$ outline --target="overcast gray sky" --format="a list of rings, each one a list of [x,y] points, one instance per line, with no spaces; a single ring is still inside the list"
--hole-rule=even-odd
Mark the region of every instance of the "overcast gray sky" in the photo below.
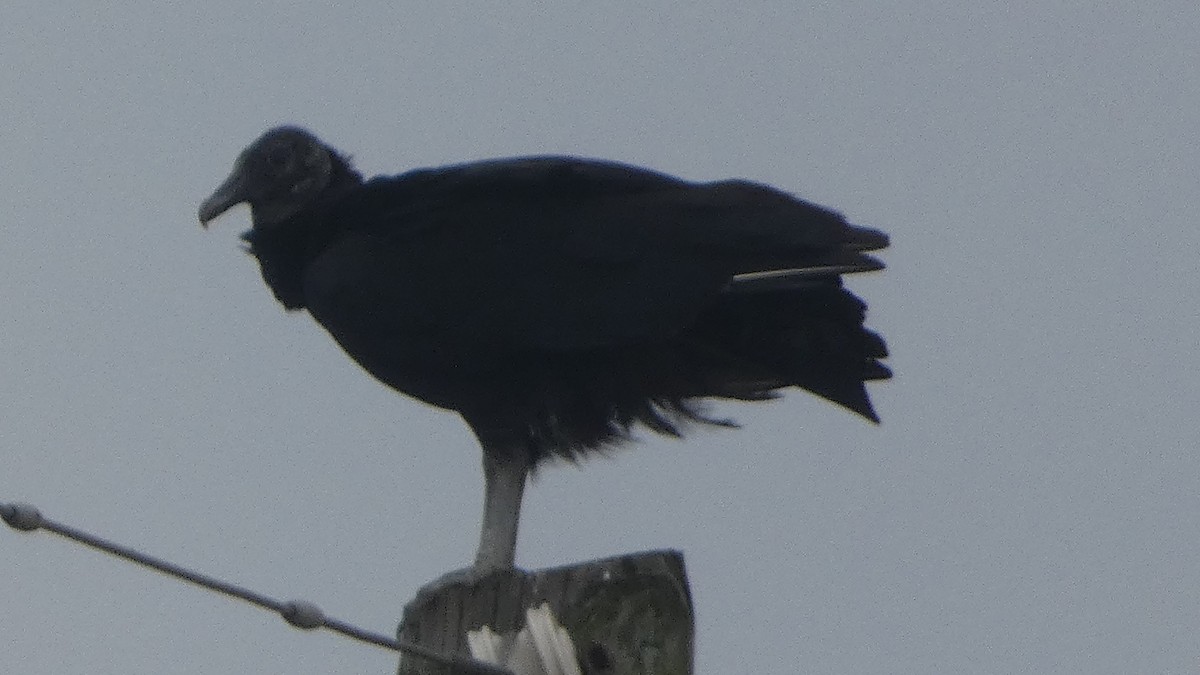
[[[851,282],[871,304],[869,323],[889,338],[897,379],[871,388],[884,424],[876,428],[802,393],[768,405],[719,405],[746,428],[698,433],[684,443],[651,438],[609,460],[546,470],[528,495],[517,559],[531,569],[663,546],[684,549],[696,602],[698,673],[1195,672],[1200,666],[1200,499],[1197,217],[1200,110],[1200,7],[1194,2],[841,2],[537,3],[359,2],[351,6],[226,2],[9,3],[0,22],[0,406],[0,501],[31,501],[50,516],[282,598],[307,597],[335,616],[389,634],[418,586],[471,560],[482,493],[478,448],[459,419],[398,396],[361,372],[307,316],[284,314],[237,242],[249,215],[236,210],[206,233],[196,225],[196,205],[226,174],[237,152],[270,125],[301,122],[347,153],[367,175],[508,154],[565,153],[620,159],[695,179],[747,177],[790,190],[892,234],[887,272]],[[0,531],[0,673],[392,673],[393,654],[331,635],[299,633],[271,615],[48,537]]]

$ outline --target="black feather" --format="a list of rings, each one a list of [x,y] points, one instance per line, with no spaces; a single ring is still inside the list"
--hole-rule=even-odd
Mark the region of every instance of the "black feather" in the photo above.
[[[300,129],[272,130],[242,154],[238,165],[247,180],[227,182],[200,210],[205,221],[238,200],[250,202],[256,225],[245,237],[273,294],[288,309],[307,309],[357,362],[383,383],[429,404],[461,412],[492,452],[526,452],[532,462],[553,456],[572,458],[626,440],[635,426],[677,436],[688,423],[731,424],[705,416],[699,404],[706,398],[764,400],[789,387],[800,387],[877,422],[863,382],[890,377],[883,338],[863,327],[865,305],[841,286],[840,274],[882,269],[882,262],[863,253],[887,247],[886,234],[848,224],[840,214],[745,180],[698,184],[639,168],[603,161],[550,157],[490,161],[363,180],[345,158]],[[303,159],[276,167],[280,147]]]

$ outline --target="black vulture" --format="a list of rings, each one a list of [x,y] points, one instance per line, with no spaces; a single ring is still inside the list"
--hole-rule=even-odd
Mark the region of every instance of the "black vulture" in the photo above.
[[[474,573],[512,567],[522,493],[531,470],[553,457],[575,460],[626,440],[637,425],[671,436],[689,422],[731,425],[704,414],[703,398],[761,400],[797,386],[878,423],[863,382],[889,378],[884,340],[863,326],[865,304],[842,287],[841,274],[883,269],[882,263],[865,253],[889,245],[884,232],[849,224],[841,215],[770,187],[737,179],[702,184],[615,162],[552,156],[483,161],[364,180],[345,157],[304,129],[287,126],[267,131],[240,154],[229,177],[198,209],[202,225],[239,203],[249,203],[253,228],[243,235],[276,299],[288,310],[306,309],[365,371],[401,393],[460,414],[482,444],[486,492],[482,530]]]

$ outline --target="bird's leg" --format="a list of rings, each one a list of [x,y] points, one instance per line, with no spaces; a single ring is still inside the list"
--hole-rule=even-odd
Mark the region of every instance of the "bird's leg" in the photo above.
[[[502,453],[485,446],[483,454],[483,468],[485,480],[484,512],[480,540],[474,567],[477,574],[499,569],[512,569],[515,561],[515,552],[522,497],[530,467],[526,452],[522,451]]]
[[[532,465],[529,450],[519,442],[512,443],[510,434],[498,433],[493,429],[475,424],[471,418],[464,416],[475,432],[482,447],[485,488],[483,520],[476,559],[472,567],[449,572],[422,587],[413,602],[419,604],[422,598],[439,594],[453,587],[469,586],[496,572],[521,573],[514,569],[516,543],[521,504],[526,480]]]

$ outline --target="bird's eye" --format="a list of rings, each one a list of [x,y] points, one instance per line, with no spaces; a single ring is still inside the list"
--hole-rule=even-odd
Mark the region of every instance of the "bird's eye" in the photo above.
[[[265,158],[267,163],[271,168],[278,169],[284,168],[288,163],[291,153],[286,147],[278,146],[268,150]]]

